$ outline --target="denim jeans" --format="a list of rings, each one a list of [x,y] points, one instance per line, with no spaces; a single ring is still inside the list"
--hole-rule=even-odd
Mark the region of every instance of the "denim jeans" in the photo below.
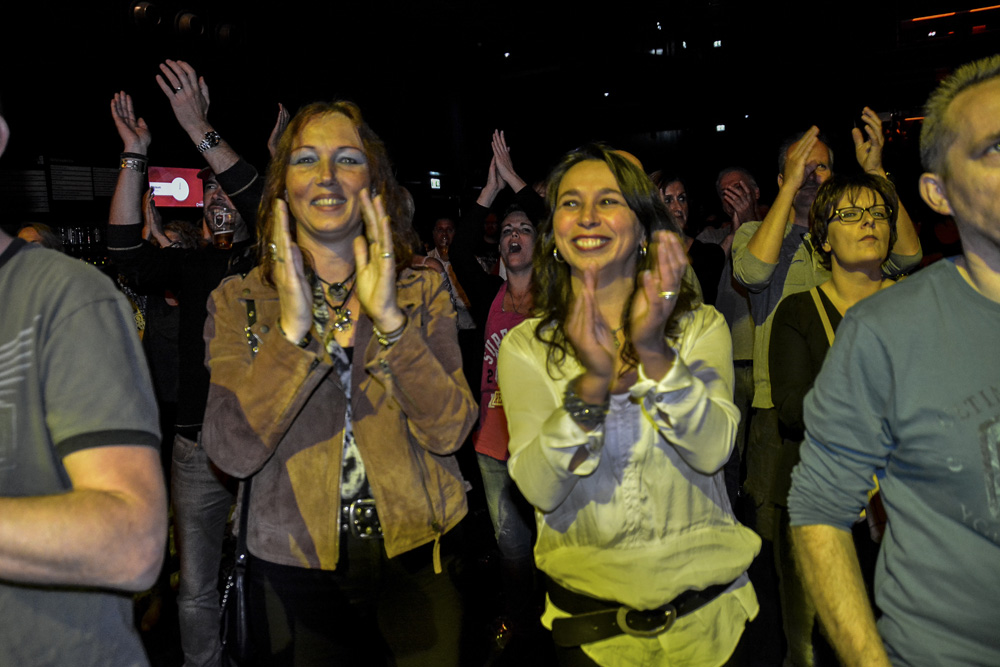
[[[507,463],[483,454],[477,453],[488,510],[495,530],[495,535],[500,552],[505,560],[532,559],[534,517],[531,505],[525,500],[509,475]]]
[[[222,475],[210,462],[202,447],[178,433],[174,442],[171,478],[176,539],[180,563],[180,585],[177,599],[182,650],[185,658],[185,667],[217,667],[221,665],[222,655],[219,636],[220,603],[218,591],[219,574],[225,528],[234,497],[223,481]]]

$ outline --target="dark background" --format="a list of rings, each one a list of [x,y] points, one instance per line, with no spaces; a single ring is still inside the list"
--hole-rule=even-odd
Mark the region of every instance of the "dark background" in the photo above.
[[[608,2],[593,10],[580,4],[449,2],[406,3],[242,2],[231,0],[151,0],[153,20],[137,21],[130,0],[22,3],[5,5],[0,30],[0,97],[12,134],[0,187],[1,222],[10,227],[26,219],[61,225],[106,223],[108,192],[97,191],[89,201],[47,201],[47,209],[29,211],[18,193],[17,174],[43,169],[50,186],[52,165],[116,168],[121,145],[108,112],[114,91],[128,91],[153,132],[152,164],[201,167],[201,158],[178,126],[154,78],[164,58],[188,60],[207,79],[211,92],[210,122],[238,151],[262,169],[267,160],[266,143],[280,101],[292,110],[309,101],[348,98],[360,104],[370,125],[385,139],[401,179],[418,197],[418,219],[434,197],[454,196],[484,182],[493,128],[505,129],[516,168],[529,182],[542,177],[563,152],[590,139],[604,140],[637,154],[649,171],[663,167],[686,176],[689,190],[705,212],[716,206],[713,185],[717,169],[736,163],[754,170],[768,200],[775,192],[776,146],[785,135],[817,123],[829,138],[841,169],[855,166],[849,134],[865,104],[891,117],[886,163],[915,215],[927,214],[916,202],[917,139],[921,106],[936,82],[959,64],[1000,50],[1000,9],[968,12],[986,3],[898,2],[757,3],[732,0],[696,0],[638,5]],[[177,15],[191,12],[203,32],[185,33],[177,27]],[[442,173],[443,192],[433,193],[426,187],[430,170]],[[911,18],[953,11],[957,15],[915,22]]]

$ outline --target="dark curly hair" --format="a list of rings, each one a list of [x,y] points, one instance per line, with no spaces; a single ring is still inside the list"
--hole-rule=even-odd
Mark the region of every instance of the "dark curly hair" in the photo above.
[[[564,325],[573,301],[569,265],[555,260],[553,252],[556,247],[553,228],[553,217],[561,180],[571,168],[584,161],[602,161],[609,167],[629,207],[635,214],[648,240],[656,230],[665,230],[681,235],[652,182],[641,169],[605,144],[591,143],[572,151],[563,157],[548,177],[546,198],[549,214],[539,226],[533,259],[533,293],[536,315],[541,318],[535,336],[547,346],[547,371],[552,378],[568,353],[577,356],[567,338]],[[653,267],[653,258],[647,253],[638,257],[632,291],[624,304],[621,325],[625,340],[621,353],[624,364],[623,373],[638,366],[638,357],[631,339],[630,313],[635,292],[642,271]],[[695,307],[695,292],[686,279],[681,288],[677,303],[665,327],[665,336],[678,335],[677,321]]]
[[[862,191],[869,190],[878,193],[890,208],[890,235],[887,253],[891,252],[897,238],[898,199],[893,184],[883,177],[866,173],[834,175],[821,185],[809,213],[809,223],[812,243],[820,258],[820,263],[827,269],[831,269],[831,254],[822,247],[828,237],[829,220],[834,215],[834,211],[841,199],[846,197],[855,202]]]
[[[351,120],[359,134],[369,166],[370,190],[373,197],[381,194],[390,221],[397,271],[409,266],[416,235],[412,227],[412,215],[407,208],[405,191],[397,182],[383,142],[364,121],[358,106],[349,101],[335,101],[328,103],[315,102],[304,107],[293,117],[282,135],[275,153],[268,167],[264,191],[258,211],[258,233],[257,248],[263,283],[273,285],[273,263],[268,246],[272,237],[274,222],[273,207],[276,200],[283,197],[286,187],[286,173],[294,140],[309,122],[329,114],[340,114]],[[292,240],[296,240],[296,227],[292,224],[289,230]]]

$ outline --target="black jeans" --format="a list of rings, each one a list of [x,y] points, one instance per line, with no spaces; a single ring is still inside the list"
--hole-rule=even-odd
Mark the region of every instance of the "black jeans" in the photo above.
[[[431,543],[389,560],[382,541],[342,536],[340,559],[335,572],[279,565],[251,557],[248,568],[251,637],[254,645],[254,664],[264,666],[342,665],[385,666],[391,656],[395,665],[458,665],[462,607],[450,573],[452,562],[442,542],[442,574],[434,574]]]

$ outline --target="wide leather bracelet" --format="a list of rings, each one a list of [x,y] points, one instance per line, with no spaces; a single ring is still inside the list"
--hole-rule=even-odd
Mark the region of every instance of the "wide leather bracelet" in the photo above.
[[[563,408],[577,424],[587,431],[591,431],[603,424],[610,409],[610,397],[606,397],[602,403],[598,404],[587,403],[576,393],[575,386],[582,376],[581,375],[570,381],[565,390]]]

